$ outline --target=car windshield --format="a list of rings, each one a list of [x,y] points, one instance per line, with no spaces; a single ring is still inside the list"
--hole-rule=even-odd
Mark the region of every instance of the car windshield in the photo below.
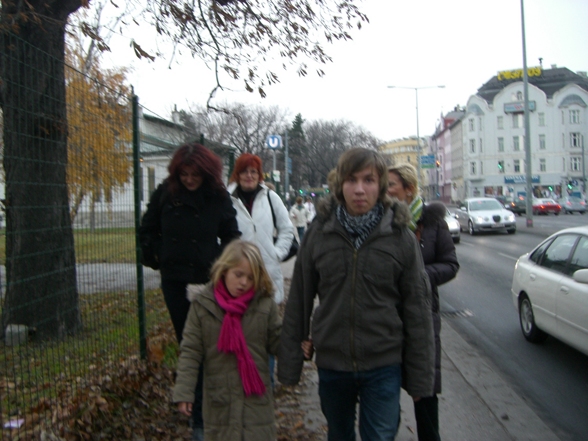
[[[472,211],[499,210],[502,209],[501,204],[496,200],[478,200],[469,202],[469,210]]]
[[[570,197],[569,200],[570,202],[574,202],[578,203],[582,202],[582,199],[581,199],[577,197]]]
[[[541,204],[555,204],[555,201],[552,199],[541,199],[537,201],[537,202]]]

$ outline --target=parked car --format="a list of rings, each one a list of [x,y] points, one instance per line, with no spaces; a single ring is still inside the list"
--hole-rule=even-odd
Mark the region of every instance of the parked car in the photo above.
[[[560,214],[561,206],[556,202],[552,199],[546,198],[539,199],[534,197],[532,207],[534,216],[535,215],[543,214],[547,215],[551,213],[555,214],[556,216]]]
[[[510,201],[506,207],[509,210],[519,215],[526,213],[526,196],[522,195],[521,195],[514,197],[512,201]]]
[[[588,226],[562,229],[545,240],[530,252],[521,256],[515,266],[511,291],[514,305],[518,312],[521,330],[526,340],[535,343],[543,342],[550,334],[569,345],[588,355]]]
[[[502,195],[495,195],[497,196],[489,195],[485,195],[485,197],[493,198],[499,201],[503,206],[507,207],[511,201],[513,199],[512,198]]]
[[[466,229],[472,236],[483,231],[506,231],[510,234],[516,233],[516,224],[515,215],[504,207],[500,202],[493,198],[487,198],[472,198],[466,199],[455,213],[461,229]]]
[[[454,243],[459,243],[460,241],[461,231],[459,223],[455,215],[453,214],[447,209],[445,220],[447,224]]]
[[[571,196],[566,196],[559,199],[558,202],[564,214],[573,214],[575,211],[583,215],[586,211],[586,202],[579,197]]]

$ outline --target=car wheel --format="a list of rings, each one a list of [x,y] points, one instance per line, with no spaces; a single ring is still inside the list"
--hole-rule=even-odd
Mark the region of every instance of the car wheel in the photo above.
[[[508,234],[515,234],[516,232],[516,228],[512,229],[509,229],[507,230]]]
[[[557,216],[561,213],[558,212],[553,213],[556,215],[554,216]]]
[[[585,215],[583,214],[586,212],[582,211],[580,213],[581,215]]]
[[[457,237],[453,238],[453,243],[456,244],[460,243],[460,237]]]
[[[472,220],[468,221],[468,231],[471,236],[473,236],[477,233],[476,232],[473,225]]]
[[[540,343],[545,341],[548,336],[546,333],[538,328],[534,320],[534,316],[531,303],[526,294],[521,294],[519,301],[519,319],[522,332],[526,340],[533,343]]]

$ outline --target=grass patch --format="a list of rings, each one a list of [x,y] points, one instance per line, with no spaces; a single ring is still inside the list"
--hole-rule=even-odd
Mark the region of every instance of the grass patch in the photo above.
[[[97,229],[93,231],[86,229],[74,230],[74,243],[76,255],[76,261],[78,264],[89,263],[135,263],[136,259],[135,234],[135,228],[112,228],[108,229]],[[0,230],[0,264],[5,264],[5,230]]]
[[[39,403],[49,402],[58,397],[74,396],[77,390],[92,382],[95,378],[109,375],[112,367],[131,356],[139,356],[139,333],[137,313],[137,297],[135,292],[94,294],[80,297],[80,305],[84,329],[77,335],[67,338],[62,341],[42,342],[30,341],[26,344],[15,347],[0,345],[0,411],[2,423],[17,415],[25,415],[35,410]],[[171,327],[171,321],[160,290],[148,290],[146,294],[146,309],[147,331],[156,332],[163,327]],[[175,365],[177,356],[171,344],[167,349],[163,361]]]

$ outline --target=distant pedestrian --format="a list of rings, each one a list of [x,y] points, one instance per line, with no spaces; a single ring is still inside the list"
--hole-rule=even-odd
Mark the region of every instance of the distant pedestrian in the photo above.
[[[308,225],[310,225],[310,224],[316,215],[316,209],[311,197],[307,196],[304,204],[307,209],[308,210],[310,215],[309,216]]]
[[[173,393],[173,400],[181,413],[189,416],[192,412],[193,392],[199,377],[199,370],[203,371],[202,379],[204,391],[204,436],[207,441],[274,441],[276,437],[272,388],[270,386],[268,355],[277,353],[281,328],[281,322],[276,304],[272,297],[274,286],[266,270],[259,249],[252,243],[238,240],[228,245],[211,270],[211,283],[206,285],[189,285],[188,294],[192,305],[187,319],[178,363],[176,383]]]
[[[300,242],[301,242],[306,228],[310,221],[309,222],[310,213],[304,204],[302,197],[298,196],[294,205],[290,210],[289,214],[291,219],[292,223],[297,230]]]
[[[153,192],[139,228],[139,234],[144,264],[161,271],[161,288],[179,344],[182,340],[182,334],[190,306],[186,296],[187,283],[207,283],[212,264],[229,242],[240,236],[236,218],[236,213],[222,180],[222,163],[219,157],[202,145],[192,143],[181,146],[174,154],[168,166],[169,175]],[[202,424],[201,405],[202,391],[196,393],[193,416],[194,440],[201,440]]]
[[[425,206],[418,193],[417,170],[410,164],[399,164],[388,168],[388,195],[396,198],[408,204],[412,214],[412,220],[410,225],[420,243],[420,248],[433,294],[432,313],[435,335],[435,382],[433,396],[424,396],[414,402],[415,414],[419,441],[440,441],[439,428],[438,399],[437,394],[441,393],[441,347],[440,336],[441,322],[439,310],[439,299],[438,286],[452,280],[457,274],[459,267],[454,243],[444,218],[446,214],[446,208],[441,202],[432,202]]]
[[[308,341],[310,336],[316,350],[321,408],[327,420],[329,440],[355,440],[356,409],[359,403],[359,431],[362,440],[393,440],[398,428],[400,389],[403,377],[401,363],[405,366],[407,390],[414,398],[432,395],[434,376],[434,341],[429,286],[417,240],[408,227],[411,217],[406,204],[391,200],[387,195],[387,167],[381,155],[373,150],[357,148],[346,151],[341,155],[335,172],[329,174],[330,195],[318,206],[316,218],[309,227],[297,258],[286,308],[279,353],[278,378],[285,386],[299,383],[304,358],[311,355]],[[315,310],[315,298],[317,294],[320,300]]]

